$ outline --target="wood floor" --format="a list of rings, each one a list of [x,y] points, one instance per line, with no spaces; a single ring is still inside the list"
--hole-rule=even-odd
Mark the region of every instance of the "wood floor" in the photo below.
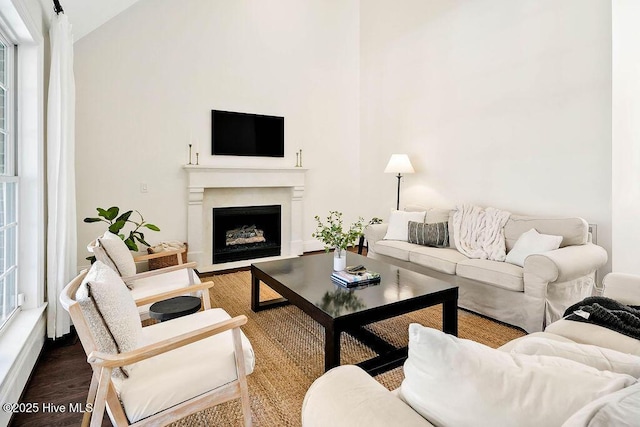
[[[39,412],[35,413],[14,414],[10,426],[79,426],[82,419],[82,413],[72,412],[74,406],[83,407],[86,399],[91,377],[91,369],[86,360],[86,356],[80,342],[73,333],[64,338],[56,341],[47,340],[20,402],[25,403],[38,403]],[[104,415],[102,426],[111,426],[110,420]],[[65,408],[65,412],[54,412],[54,409],[60,410]]]

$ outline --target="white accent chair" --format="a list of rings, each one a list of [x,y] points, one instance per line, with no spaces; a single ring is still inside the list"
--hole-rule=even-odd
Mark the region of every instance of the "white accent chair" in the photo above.
[[[94,407],[92,411],[85,413],[82,425],[101,426],[105,408],[114,426],[165,425],[220,403],[240,398],[245,426],[251,426],[251,412],[246,376],[254,370],[255,358],[251,344],[239,328],[248,321],[245,316],[230,317],[222,308],[211,308],[208,298],[203,303],[205,310],[186,316],[142,328],[136,307],[146,303],[180,295],[183,290],[177,289],[134,301],[121,278],[102,262],[96,262],[67,285],[60,297],[61,304],[69,313],[93,371],[87,402]],[[214,285],[211,281],[191,286],[194,291],[206,290]],[[106,344],[104,340],[113,340]]]
[[[138,309],[142,320],[148,319],[151,300],[144,300],[150,297],[157,301],[156,296],[162,293],[199,284],[200,280],[194,270],[197,265],[195,262],[183,263],[182,256],[186,249],[175,250],[152,254],[138,256],[134,256],[123,241],[116,235],[108,231],[88,244],[87,249],[100,261],[110,267],[120,275],[129,288],[134,299],[142,302]],[[177,265],[154,270],[145,271],[138,273],[136,265],[152,259],[167,256],[177,256]],[[178,295],[189,295],[200,296],[189,289]],[[204,301],[209,301],[208,289],[204,289]]]

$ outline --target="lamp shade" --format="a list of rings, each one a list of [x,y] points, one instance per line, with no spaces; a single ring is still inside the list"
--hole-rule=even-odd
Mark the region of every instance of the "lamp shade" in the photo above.
[[[408,155],[404,154],[392,154],[392,155],[383,173],[413,173],[415,172]]]

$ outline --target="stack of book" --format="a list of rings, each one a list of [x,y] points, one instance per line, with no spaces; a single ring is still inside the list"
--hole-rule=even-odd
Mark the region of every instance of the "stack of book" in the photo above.
[[[349,267],[345,270],[341,271],[334,271],[331,276],[333,282],[347,288],[357,287],[380,283],[380,274],[378,273],[367,270],[360,266],[357,266],[361,268]]]

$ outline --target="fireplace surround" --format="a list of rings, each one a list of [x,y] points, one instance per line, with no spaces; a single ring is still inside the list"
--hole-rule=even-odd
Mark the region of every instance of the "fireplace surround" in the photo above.
[[[199,272],[208,272],[248,266],[254,259],[213,263],[213,221],[212,208],[220,208],[257,205],[281,205],[281,255],[255,259],[262,261],[301,255],[303,251],[303,199],[305,187],[305,176],[307,169],[294,167],[285,168],[221,167],[202,165],[184,165],[184,169],[187,174],[188,200],[187,225],[187,237],[189,245],[188,259],[197,263]]]

